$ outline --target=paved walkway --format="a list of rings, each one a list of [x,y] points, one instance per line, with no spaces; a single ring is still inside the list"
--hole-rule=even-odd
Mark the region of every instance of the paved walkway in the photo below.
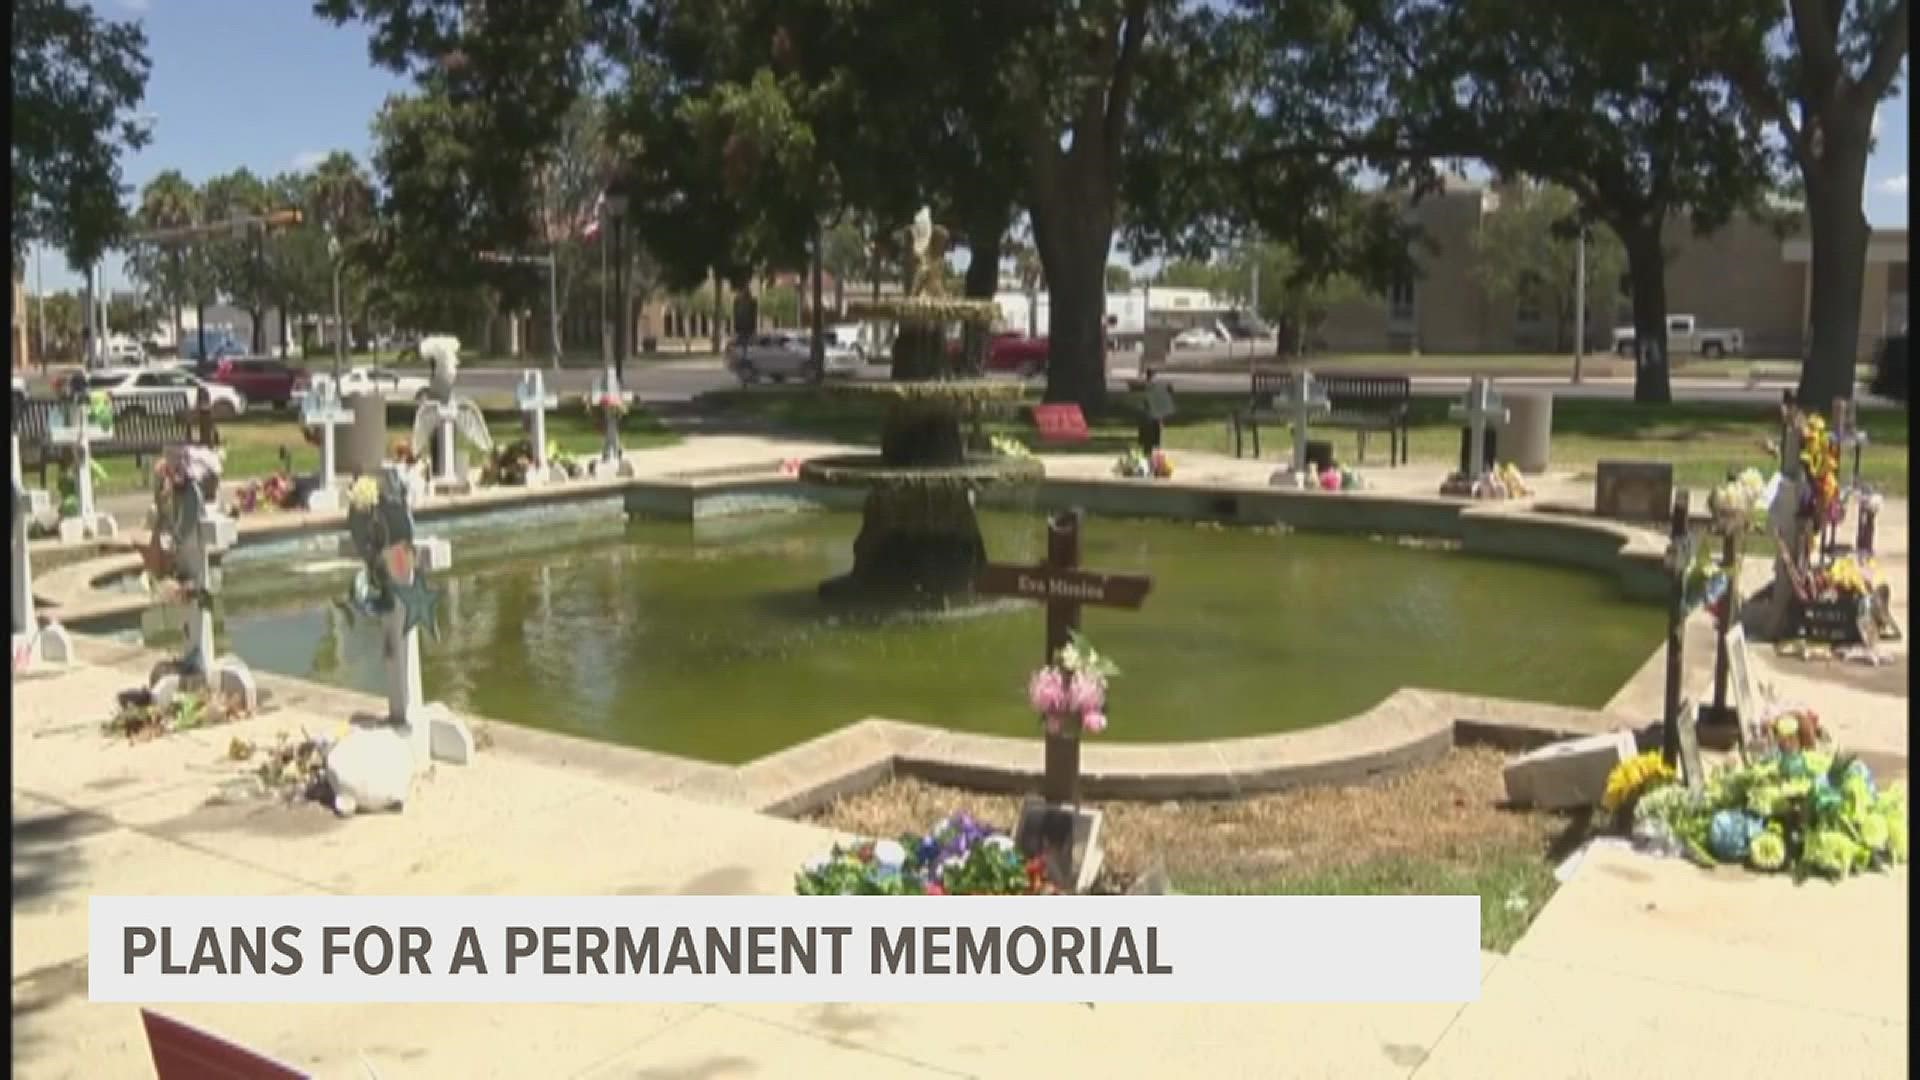
[[[1908,873],[1806,886],[1595,848],[1508,957],[1484,956],[1481,999],[1464,1006],[390,1006],[177,1006],[166,1011],[327,1077],[574,1077],[1012,1076],[1029,1074],[1386,1077],[1878,1077],[1906,1073]],[[436,769],[405,813],[340,820],[315,805],[285,806],[234,792],[246,768],[225,755],[230,738],[329,730],[377,701],[269,676],[274,708],[247,722],[132,747],[99,734],[118,691],[140,684],[154,657],[139,650],[83,638],[81,664],[13,682],[13,1065],[21,1077],[149,1076],[136,1009],[86,1003],[86,898],[92,894],[771,894],[789,891],[795,867],[836,838],[817,828],[670,794],[716,768],[655,755],[622,754],[618,768],[593,744],[531,755],[505,735],[467,767]],[[1813,699],[1842,735],[1882,733],[1905,756],[1905,685],[1853,686],[1845,666],[1779,661],[1757,650],[1766,675]],[[1271,466],[1178,455],[1186,474],[1260,483]],[[1887,508],[1883,562],[1905,597],[1905,506]],[[785,445],[738,443],[673,467],[728,467]]]

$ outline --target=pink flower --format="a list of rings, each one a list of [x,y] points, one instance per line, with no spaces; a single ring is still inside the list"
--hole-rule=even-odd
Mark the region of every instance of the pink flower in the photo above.
[[[1050,715],[1068,711],[1068,694],[1066,682],[1060,670],[1051,666],[1040,669],[1033,674],[1028,687],[1030,705],[1037,713]]]
[[[1105,679],[1095,672],[1081,672],[1073,675],[1067,689],[1067,711],[1078,714],[1096,713],[1103,708],[1105,700]]]
[[[1081,721],[1083,730],[1089,733],[1099,734],[1107,727],[1107,718],[1103,711],[1091,711],[1084,714]]]
[[[1329,491],[1338,491],[1341,487],[1341,476],[1336,470],[1328,469],[1321,474],[1320,482],[1323,489]]]
[[[926,885],[925,890],[926,894],[935,896],[946,895],[943,885],[936,882],[931,882]]]

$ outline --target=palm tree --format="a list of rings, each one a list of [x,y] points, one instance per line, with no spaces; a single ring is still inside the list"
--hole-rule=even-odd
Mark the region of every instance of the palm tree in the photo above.
[[[337,343],[345,340],[344,312],[340,295],[340,276],[347,260],[366,236],[372,223],[374,196],[373,189],[353,157],[348,153],[335,151],[314,169],[307,187],[307,212],[326,232],[333,261],[335,334]],[[336,368],[342,350],[336,348]]]
[[[171,307],[175,346],[180,343],[182,331],[182,308],[194,290],[184,240],[173,240],[152,246],[142,245],[134,257],[136,272],[163,303]],[[149,181],[142,190],[136,217],[141,230],[179,229],[194,225],[202,207],[199,193],[178,170],[166,170]]]

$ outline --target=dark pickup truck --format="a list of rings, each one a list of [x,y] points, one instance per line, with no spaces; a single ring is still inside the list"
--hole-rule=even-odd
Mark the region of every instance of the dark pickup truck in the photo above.
[[[308,374],[305,369],[292,366],[280,359],[265,357],[225,357],[196,366],[196,372],[210,381],[231,387],[241,393],[248,402],[283,408],[290,406],[296,392],[308,383]]]

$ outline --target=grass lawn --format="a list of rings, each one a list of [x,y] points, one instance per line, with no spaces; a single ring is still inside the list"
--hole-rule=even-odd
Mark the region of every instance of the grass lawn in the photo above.
[[[1355,864],[1297,874],[1279,874],[1264,881],[1217,883],[1194,879],[1177,884],[1182,892],[1203,894],[1364,896],[1369,895],[1478,895],[1481,901],[1481,949],[1504,954],[1517,942],[1558,886],[1551,867],[1536,852],[1495,850],[1476,861],[1453,863],[1423,856],[1389,856]]]
[[[296,475],[318,471],[320,448],[307,443],[294,413],[256,412],[218,427],[226,453],[224,479],[233,483],[270,475],[281,467],[280,450],[289,450]],[[547,435],[562,451],[580,454],[598,453],[601,443],[601,429],[583,411],[560,409],[548,414]],[[678,436],[664,427],[652,413],[636,408],[628,413],[622,425],[622,444],[630,450],[669,445],[678,441]],[[107,478],[95,486],[100,494],[114,494],[145,489],[149,480],[129,456],[101,460]],[[510,409],[495,411],[485,411],[496,446],[525,438],[518,414]],[[411,408],[389,409],[388,444],[411,439]],[[48,474],[53,481],[58,467]],[[344,443],[344,431],[336,435]]]
[[[1729,469],[1770,466],[1766,442],[1777,437],[1776,411],[1771,406],[1702,402],[1643,407],[1628,401],[1560,398],[1554,402],[1552,466],[1588,474],[1599,460],[1656,460],[1674,463],[1677,482],[1690,487],[1706,487],[1723,479]],[[753,422],[784,432],[861,444],[876,444],[885,404],[822,394],[766,389],[717,391],[700,397],[701,407],[715,415]],[[1179,413],[1167,426],[1163,440],[1168,448],[1232,454],[1228,415],[1245,404],[1243,394],[1189,394],[1178,396]],[[1908,495],[1908,413],[1903,409],[1866,409],[1860,415],[1870,440],[1861,465],[1865,480],[1888,494]],[[1417,462],[1457,461],[1460,427],[1446,418],[1448,400],[1417,397],[1412,404],[1409,456]],[[1092,439],[1082,452],[1117,455],[1133,444],[1141,400],[1136,394],[1117,394],[1110,414],[1091,422]],[[985,433],[1008,435],[1033,445],[1032,428],[1020,407],[1009,407],[981,424]],[[1263,425],[1263,456],[1277,461],[1290,452],[1285,426]],[[1343,461],[1357,452],[1354,432],[1323,428]],[[1368,466],[1385,467],[1387,440],[1377,432],[1369,441]]]

